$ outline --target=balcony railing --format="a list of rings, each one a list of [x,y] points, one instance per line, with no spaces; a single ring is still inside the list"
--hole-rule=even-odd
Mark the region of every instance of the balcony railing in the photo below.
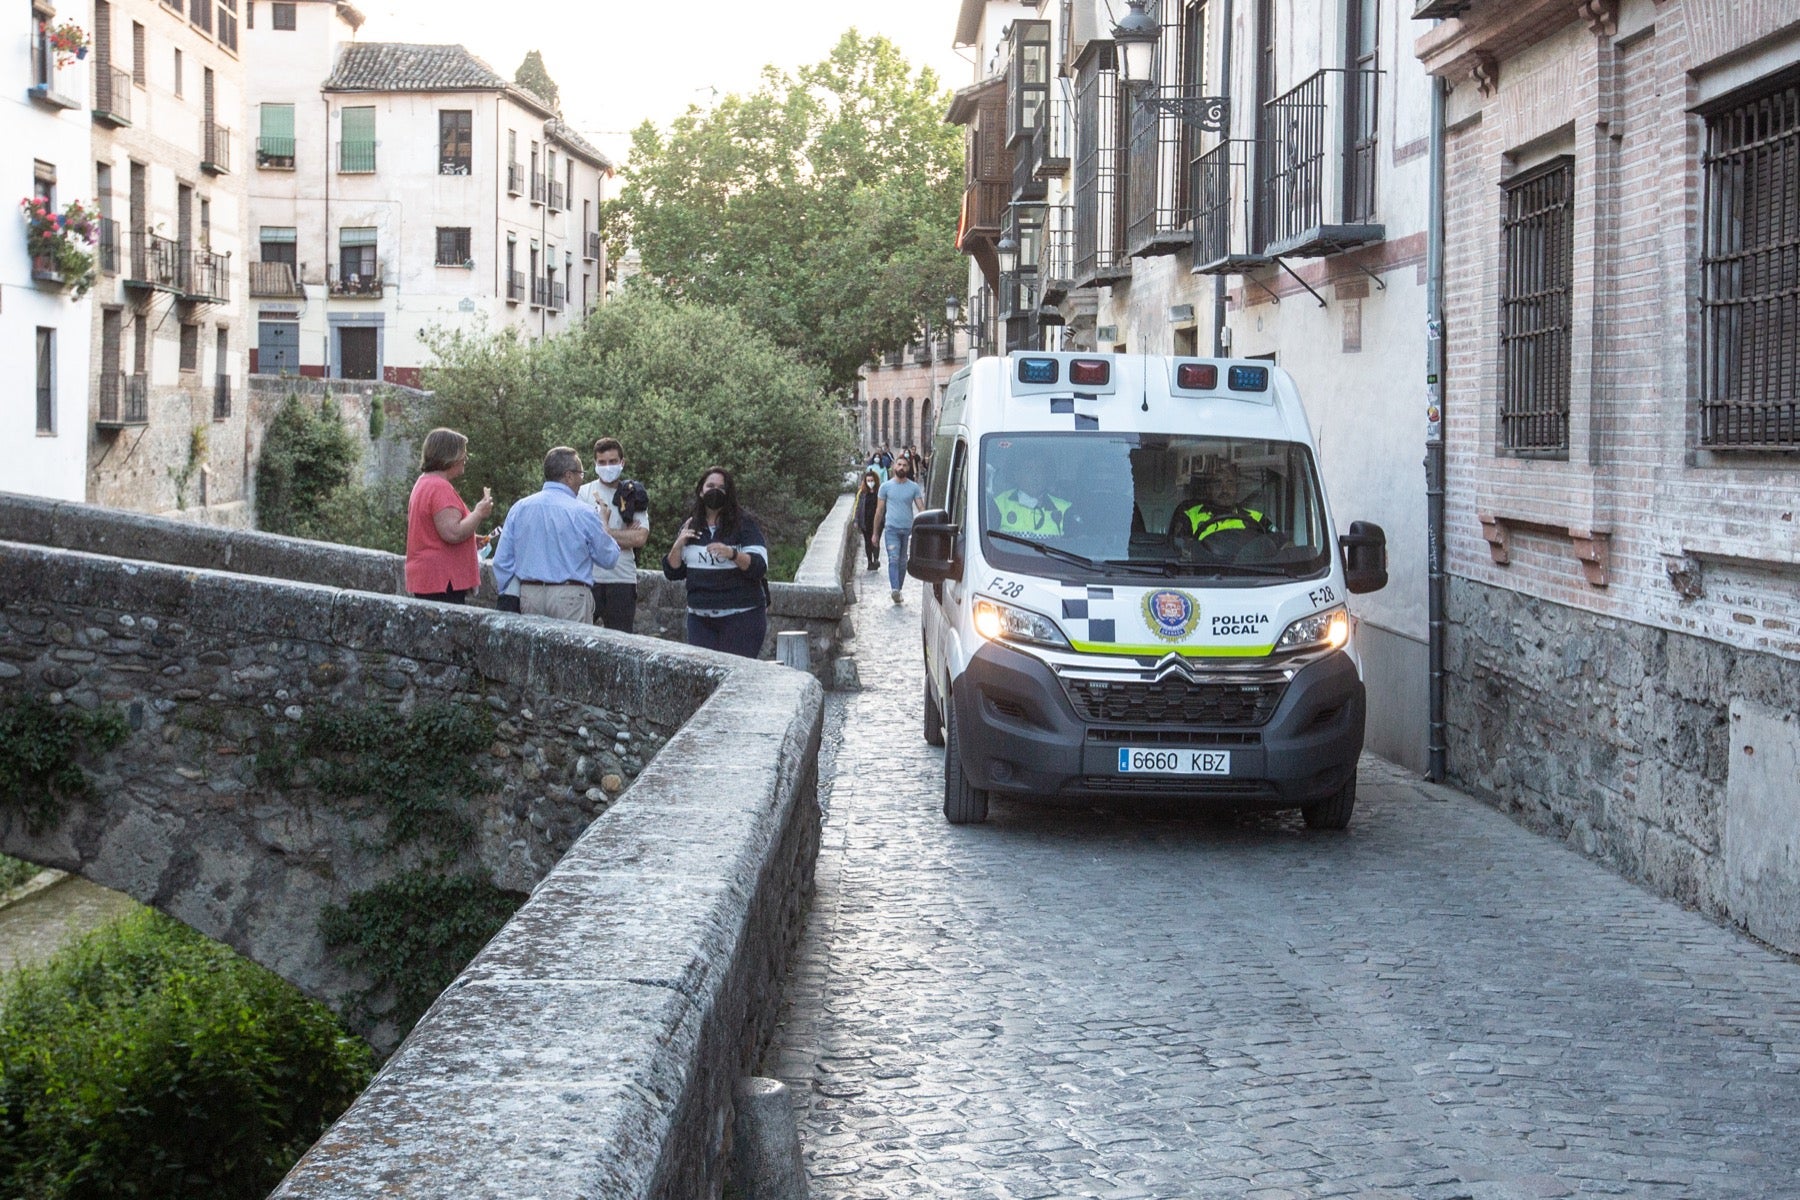
[[[1249,156],[1255,143],[1248,139],[1225,140],[1201,156],[1197,164],[1194,235],[1194,272],[1202,274],[1238,274],[1270,262],[1269,257],[1251,251],[1252,225],[1251,194],[1247,184]]]
[[[115,219],[103,217],[98,221],[98,238],[97,245],[99,268],[104,274],[117,274],[119,267],[118,227]]]
[[[1043,248],[1039,268],[1044,302],[1054,304],[1065,298],[1073,283],[1075,238],[1072,206],[1064,204],[1047,209],[1043,237]]]
[[[1370,223],[1374,212],[1375,120],[1379,71],[1332,69],[1320,70],[1264,106],[1259,144],[1257,229],[1259,248],[1272,257],[1321,257],[1379,240],[1386,236],[1382,225]]]
[[[510,162],[508,166],[507,183],[507,190],[510,195],[520,195],[524,185],[524,166],[517,162]]]
[[[249,285],[250,295],[255,298],[301,298],[304,294],[298,282],[293,264],[278,261],[274,262],[253,262],[249,264]]]
[[[136,233],[131,250],[131,262],[125,283],[129,286],[141,286],[160,290],[177,291],[183,290],[185,264],[181,249],[175,241],[144,229]]]
[[[201,250],[191,253],[191,264],[181,291],[184,298],[201,303],[229,303],[229,258],[223,254]]]
[[[506,285],[506,299],[512,303],[517,303],[523,300],[525,296],[525,273],[518,271],[509,271]]]
[[[219,373],[215,378],[213,397],[213,420],[220,421],[229,419],[232,413],[232,397],[231,376]]]
[[[531,306],[536,307],[543,307],[547,304],[548,290],[548,280],[541,277],[532,277],[531,282]]]
[[[106,372],[100,376],[99,400],[97,422],[100,427],[113,428],[148,424],[148,376],[143,374],[129,375],[119,372]]]
[[[330,275],[328,286],[331,296],[356,297],[378,297],[382,295],[382,263],[377,261],[372,271],[365,273],[359,267],[341,263]]]
[[[347,140],[339,142],[338,167],[340,173],[372,173],[376,172],[377,154],[377,142],[370,140]]]
[[[289,136],[273,136],[257,138],[257,164],[258,168],[292,170],[295,166],[297,138]]]
[[[548,207],[553,210],[561,210],[566,207],[565,198],[565,186],[562,182],[554,180],[548,180]]]
[[[71,95],[73,64],[67,67],[59,65],[57,52],[51,44],[48,33],[38,28],[33,35],[31,45],[33,74],[28,93],[33,101],[51,109],[76,109],[81,105],[77,95]]]
[[[589,260],[598,260],[601,255],[601,237],[599,233],[594,231],[588,231],[585,236],[585,252],[584,257]]]
[[[545,175],[540,174],[532,174],[530,182],[530,201],[535,204],[540,204],[545,201],[547,188]]]
[[[129,126],[131,122],[132,79],[129,72],[104,62],[96,64],[94,75],[95,98],[92,113],[94,119],[113,127]]]
[[[1127,252],[1137,257],[1176,253],[1191,243],[1195,184],[1194,179],[1199,143],[1198,130],[1167,108],[1155,107],[1128,94],[1130,108],[1129,161],[1125,191]],[[1204,103],[1200,87],[1188,83],[1150,87],[1150,94],[1160,105]]]
[[[566,300],[565,291],[565,285],[559,281],[550,281],[549,286],[549,306],[551,310],[560,312],[564,309]]]
[[[1053,101],[1046,106],[1044,114],[1033,134],[1029,155],[1035,177],[1042,180],[1066,177],[1071,165],[1068,109],[1062,101]]]
[[[996,240],[1000,237],[1007,207],[1010,184],[1002,182],[975,182],[966,187],[963,203],[963,236],[966,242],[968,238],[985,237]]]
[[[201,164],[201,169],[209,174],[220,175],[228,173],[231,168],[231,129],[212,121],[203,123],[203,138],[204,146]]]

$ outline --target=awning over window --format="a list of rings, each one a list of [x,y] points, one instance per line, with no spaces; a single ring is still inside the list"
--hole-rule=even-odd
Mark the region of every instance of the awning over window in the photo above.
[[[377,229],[373,227],[345,227],[340,230],[340,246],[373,246],[377,244]]]

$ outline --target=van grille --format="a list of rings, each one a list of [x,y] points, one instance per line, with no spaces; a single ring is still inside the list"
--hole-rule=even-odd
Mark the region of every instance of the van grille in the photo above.
[[[1134,724],[1171,724],[1217,726],[1256,726],[1268,722],[1284,694],[1286,681],[1210,683],[1194,683],[1182,678],[1171,677],[1156,681],[1108,681],[1064,679],[1073,708],[1085,720]]]

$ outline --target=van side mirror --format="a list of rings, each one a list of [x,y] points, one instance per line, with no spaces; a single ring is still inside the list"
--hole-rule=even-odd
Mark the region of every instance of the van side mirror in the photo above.
[[[1346,589],[1354,595],[1382,590],[1388,582],[1385,532],[1379,525],[1369,522],[1353,521],[1348,534],[1340,537],[1339,542],[1344,564]]]
[[[961,530],[959,525],[952,523],[948,512],[940,509],[921,512],[915,518],[907,570],[910,576],[928,583],[940,583],[960,576],[962,565],[957,549]]]

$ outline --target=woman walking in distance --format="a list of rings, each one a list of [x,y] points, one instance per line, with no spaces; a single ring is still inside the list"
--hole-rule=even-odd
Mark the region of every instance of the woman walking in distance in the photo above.
[[[879,545],[876,539],[875,515],[878,502],[878,490],[882,481],[873,469],[864,473],[857,493],[854,514],[855,523],[863,538],[868,570],[873,571],[879,566]]]
[[[740,508],[733,477],[725,468],[714,466],[705,471],[695,488],[695,506],[665,558],[664,575],[671,580],[686,580],[688,644],[746,657],[759,658],[767,629],[767,548],[762,531],[752,517]]]
[[[452,484],[464,474],[468,457],[468,438],[452,429],[438,428],[427,434],[422,449],[420,475],[410,494],[405,562],[406,589],[415,597],[460,605],[480,581],[475,534],[480,523],[488,517],[493,507],[490,488],[483,488],[483,498],[470,510]]]

